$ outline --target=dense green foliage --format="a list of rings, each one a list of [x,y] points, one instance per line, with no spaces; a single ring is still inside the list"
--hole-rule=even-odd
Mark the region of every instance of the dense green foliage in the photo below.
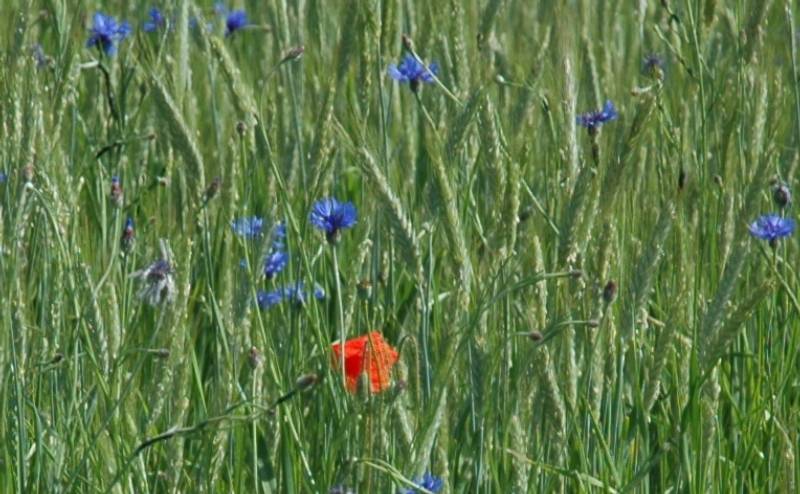
[[[800,409],[800,312],[796,238],[767,242],[749,235],[748,225],[765,212],[794,217],[796,208],[775,205],[772,190],[781,183],[793,191],[800,159],[800,6],[791,0],[531,1],[515,0],[232,1],[230,7],[246,10],[250,24],[225,36],[225,20],[208,1],[156,0],[168,24],[144,33],[151,1],[4,0],[0,6],[0,136],[0,279],[0,492],[326,492],[338,485],[363,493],[396,493],[428,471],[443,480],[443,492],[797,492]],[[360,381],[355,393],[347,391],[331,343],[377,330],[400,352],[387,390],[374,394]],[[248,240],[230,228],[234,219],[262,216],[266,233],[285,221],[289,266],[268,280],[261,271],[271,235]],[[359,221],[332,243],[308,219],[314,202],[326,196],[355,203]],[[131,22],[132,30],[113,55],[86,44],[96,9]],[[412,86],[392,80],[386,69],[407,54],[439,65],[437,80]],[[259,309],[257,294],[301,282],[324,289],[325,297]],[[591,132],[576,123],[578,114],[601,109],[609,99],[620,115]],[[136,242],[123,241],[127,218],[133,221]],[[161,257],[170,270],[140,271]]]

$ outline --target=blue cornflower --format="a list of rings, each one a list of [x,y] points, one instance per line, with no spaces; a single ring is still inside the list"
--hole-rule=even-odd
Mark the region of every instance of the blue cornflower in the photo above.
[[[261,235],[263,228],[263,219],[257,216],[253,216],[251,217],[245,217],[232,221],[231,225],[235,234],[248,238],[253,238]]]
[[[7,174],[5,172],[1,171],[0,172],[0,184],[3,184],[7,182],[8,178]]]
[[[191,30],[202,29],[200,22],[197,17],[193,16],[189,18],[189,26]],[[210,22],[205,22],[205,31],[209,33],[213,31],[214,25]]]
[[[257,303],[261,309],[266,309],[285,301],[293,303],[298,306],[303,306],[308,299],[309,293],[303,281],[298,281],[269,292],[263,291],[257,293]],[[323,300],[325,296],[324,290],[315,282],[313,295],[316,300]]]
[[[85,46],[89,47],[98,46],[108,55],[113,55],[117,49],[117,43],[123,40],[130,34],[131,28],[127,21],[118,23],[114,17],[105,14],[101,12],[95,12],[93,19],[93,25],[90,31],[90,35]]]
[[[304,305],[309,295],[309,293],[303,281],[298,281],[293,284],[285,286],[283,289],[283,296],[286,301],[294,302],[299,305]],[[325,295],[324,290],[315,282],[313,294],[314,298],[318,300],[323,300]]]
[[[357,221],[357,211],[355,206],[351,202],[341,203],[335,198],[325,198],[318,201],[314,204],[309,218],[311,223],[319,229],[325,232],[327,240],[332,243],[336,241],[340,230],[352,227]]]
[[[267,255],[264,264],[264,273],[267,279],[271,279],[285,268],[288,262],[289,256],[287,253],[279,250],[275,250]]]
[[[139,278],[143,283],[137,295],[149,304],[153,306],[157,306],[163,303],[170,303],[175,299],[176,291],[176,285],[174,277],[174,272],[169,262],[164,259],[159,259],[148,266],[131,274],[132,277]]]
[[[415,479],[414,482],[417,486],[425,489],[428,491],[435,493],[439,493],[443,488],[443,480],[428,473],[425,473],[422,478]],[[419,491],[415,488],[403,490],[403,494],[417,494]]]
[[[215,14],[219,16],[225,16],[229,12],[224,2],[220,1],[214,3],[214,5],[213,9]]]
[[[664,59],[657,54],[653,53],[650,53],[643,58],[642,63],[642,74],[660,79],[663,78],[665,66]]]
[[[257,303],[260,309],[267,309],[273,306],[278,304],[282,301],[283,297],[283,292],[280,290],[277,290],[268,292],[264,291],[259,291],[257,294]]]
[[[40,43],[35,43],[31,48],[31,53],[33,57],[36,62],[37,69],[41,69],[47,66],[50,62],[50,58],[46,55],[42,46]]]
[[[277,250],[282,250],[285,246],[284,241],[286,237],[286,227],[285,223],[281,222],[276,225],[273,230],[272,235],[272,249]]]
[[[225,35],[226,37],[231,36],[235,32],[247,26],[248,24],[247,13],[243,10],[237,10],[227,14],[226,19],[226,28]]]
[[[304,305],[307,297],[307,293],[305,289],[303,281],[299,281],[291,285],[285,286],[283,289],[283,296],[285,300],[296,303],[298,305]]]
[[[610,100],[607,100],[602,110],[601,111],[589,112],[578,116],[576,120],[578,124],[588,129],[589,133],[594,133],[601,125],[618,117],[618,114],[613,104]]]
[[[149,20],[143,23],[142,28],[145,32],[151,33],[161,29],[166,26],[166,19],[158,8],[153,7],[148,11]]]
[[[778,239],[792,235],[796,226],[795,220],[790,218],[785,218],[775,214],[767,214],[761,216],[749,225],[749,230],[752,235],[760,239],[769,241],[771,245],[774,245]]]
[[[391,77],[399,82],[408,82],[412,91],[416,91],[421,82],[431,83],[435,80],[433,76],[438,75],[438,64],[434,62],[427,67],[422,64],[412,54],[407,54],[400,63],[400,65],[390,64],[388,68],[388,73]]]

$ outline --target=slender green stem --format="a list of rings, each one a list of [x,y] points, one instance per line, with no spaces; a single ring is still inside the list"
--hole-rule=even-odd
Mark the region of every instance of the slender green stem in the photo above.
[[[345,354],[344,347],[346,339],[346,330],[344,322],[343,296],[341,286],[337,249],[337,245],[331,245],[336,293],[338,318],[337,316],[340,350],[340,368],[343,386],[346,388],[347,380],[345,365]]]

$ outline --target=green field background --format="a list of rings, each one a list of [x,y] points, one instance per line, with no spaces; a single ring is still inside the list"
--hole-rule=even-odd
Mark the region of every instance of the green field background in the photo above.
[[[795,217],[796,207],[775,205],[772,190],[782,184],[794,191],[800,154],[800,5],[790,0],[435,0],[231,0],[226,7],[246,10],[250,25],[229,35],[210,1],[2,0],[0,8],[0,224],[0,492],[87,493],[399,493],[427,472],[442,479],[444,493],[642,492],[701,493],[798,492],[800,405],[800,312],[796,238],[767,242],[749,235],[748,225],[765,212]],[[387,391],[345,390],[330,344],[376,330],[400,352]],[[271,280],[260,270],[266,236],[251,241],[233,233],[232,220],[258,215],[268,231],[284,221],[289,265]],[[313,203],[325,196],[354,202],[359,220],[332,245],[308,220]],[[133,30],[112,57],[86,45],[96,10],[130,22]],[[387,68],[407,54],[440,66],[436,80],[413,89],[388,77]],[[170,260],[171,300],[150,306],[140,295],[150,282],[136,274],[161,257]],[[258,309],[257,293],[299,283],[324,290],[325,298]],[[575,122],[578,115],[601,108],[610,99],[620,115],[592,133]],[[140,29],[153,5],[163,10],[169,26],[150,34]],[[127,218],[135,225],[135,243],[120,242]],[[110,197],[113,176],[120,179],[123,197]]]

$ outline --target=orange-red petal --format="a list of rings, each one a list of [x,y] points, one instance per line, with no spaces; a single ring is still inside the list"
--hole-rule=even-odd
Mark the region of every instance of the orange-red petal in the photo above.
[[[367,334],[348,340],[344,343],[345,379],[347,389],[352,392],[356,391],[358,381],[361,374],[367,372],[370,382],[371,392],[378,393],[387,389],[390,385],[390,377],[391,369],[398,360],[398,352],[384,340],[380,332],[374,331]],[[341,343],[337,343],[332,346],[334,367],[339,369],[342,349]]]

